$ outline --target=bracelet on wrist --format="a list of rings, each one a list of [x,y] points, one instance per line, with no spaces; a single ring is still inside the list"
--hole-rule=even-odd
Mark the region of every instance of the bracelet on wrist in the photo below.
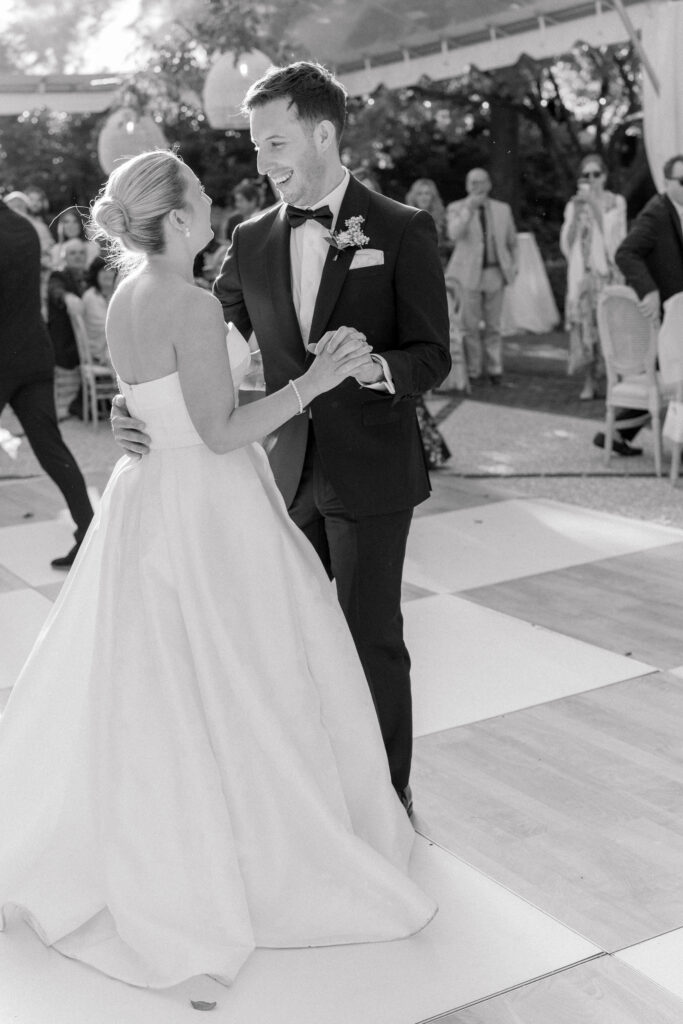
[[[299,407],[298,412],[299,415],[304,413],[305,408],[300,394],[296,384],[291,378],[288,382],[288,385],[292,388],[298,402]]]

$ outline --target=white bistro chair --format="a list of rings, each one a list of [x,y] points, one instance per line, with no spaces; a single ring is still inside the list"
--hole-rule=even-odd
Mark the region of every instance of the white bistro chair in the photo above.
[[[657,357],[658,324],[645,317],[638,307],[639,300],[635,291],[624,285],[610,285],[605,287],[598,301],[597,312],[598,330],[607,373],[605,437],[605,460],[610,461],[615,430],[641,422],[641,415],[634,420],[620,419],[616,429],[616,409],[623,408],[651,412],[656,475],[661,476],[662,460],[662,415],[672,391],[664,386],[656,369]]]
[[[89,339],[84,321],[82,300],[78,296],[67,293],[64,298],[76,340],[80,362],[80,369],[83,392],[83,418],[86,423],[90,418],[96,425],[98,421],[99,401],[110,400],[118,393],[118,386],[115,374],[112,368],[95,362],[92,357]]]

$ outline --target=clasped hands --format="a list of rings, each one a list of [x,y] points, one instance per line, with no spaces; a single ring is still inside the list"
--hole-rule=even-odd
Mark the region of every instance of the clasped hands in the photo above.
[[[340,361],[345,358],[365,356],[358,366],[358,358],[354,359],[353,371],[349,374],[361,385],[376,384],[384,379],[384,373],[381,364],[372,359],[372,348],[367,344],[366,337],[363,333],[353,328],[341,327],[334,331],[329,331],[324,334],[317,343],[308,345],[306,349],[313,354],[320,355],[329,345],[334,354],[333,359]]]

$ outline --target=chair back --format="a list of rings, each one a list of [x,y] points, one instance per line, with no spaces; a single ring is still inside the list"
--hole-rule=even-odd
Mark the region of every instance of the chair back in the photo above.
[[[654,384],[657,347],[657,325],[643,314],[638,307],[639,300],[635,291],[626,285],[607,285],[598,298],[597,313],[598,331],[609,382],[620,379],[646,375],[650,383]]]
[[[668,298],[664,303],[664,317],[658,339],[658,349],[659,363],[662,379],[666,384],[675,385],[683,385],[683,290]]]
[[[84,316],[84,308],[81,298],[71,293],[67,293],[64,298],[77,346],[80,364],[84,367],[92,363],[89,339],[85,325]]]

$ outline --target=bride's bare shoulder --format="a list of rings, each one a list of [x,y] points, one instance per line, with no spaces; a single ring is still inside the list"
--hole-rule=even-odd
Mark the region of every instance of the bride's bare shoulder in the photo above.
[[[177,277],[168,278],[140,273],[128,275],[116,289],[110,305],[110,313],[114,315],[128,312],[135,316],[156,315],[164,319],[185,320],[188,316],[195,316],[203,310],[220,311],[220,303],[211,293]]]

